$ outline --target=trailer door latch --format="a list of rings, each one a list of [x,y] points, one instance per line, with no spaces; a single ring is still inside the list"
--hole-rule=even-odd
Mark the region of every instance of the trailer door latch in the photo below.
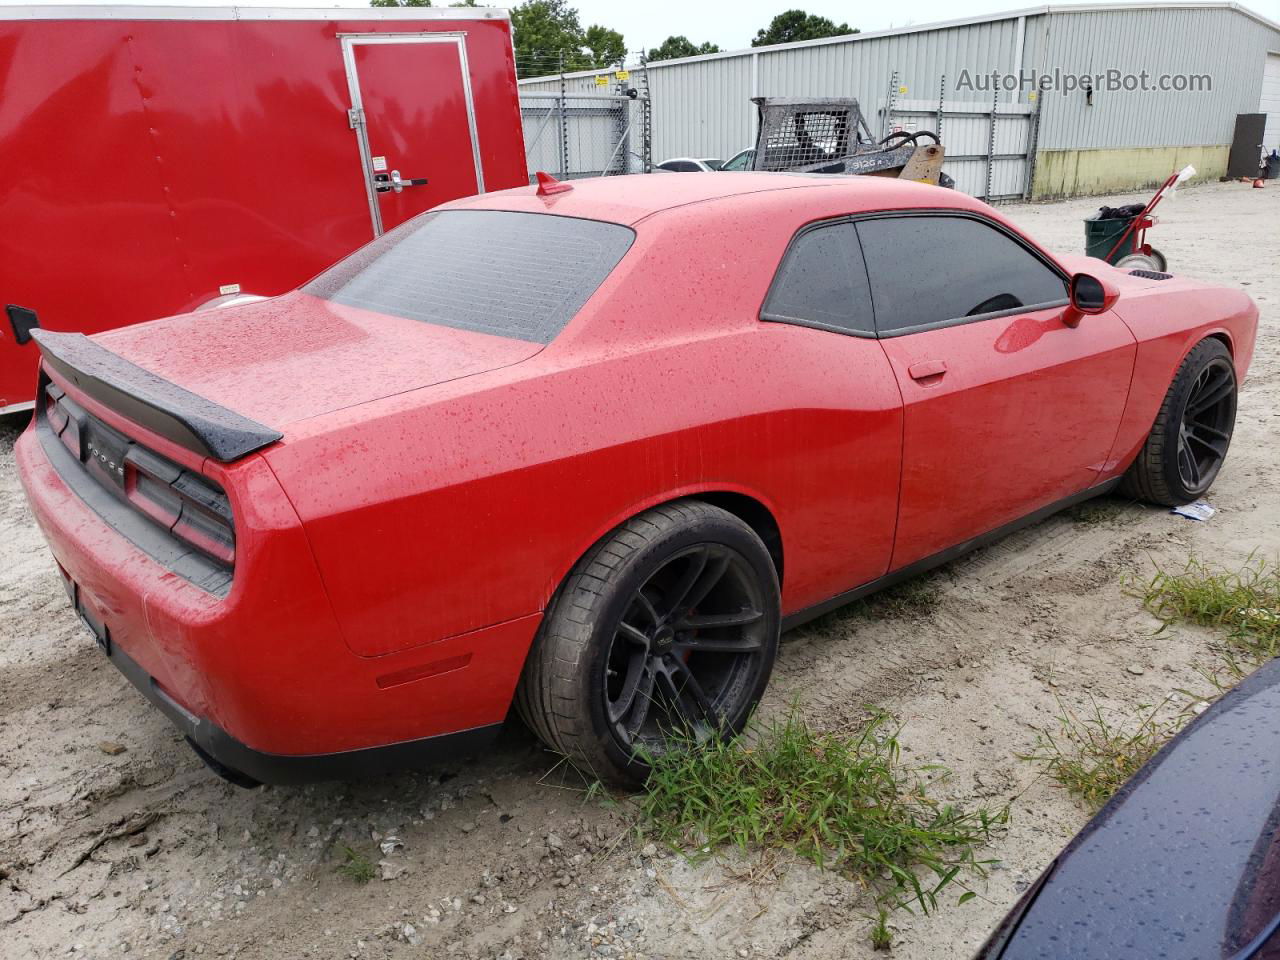
[[[403,178],[398,170],[393,170],[389,173],[375,173],[373,177],[375,191],[381,193],[389,191],[400,193],[406,187],[424,186],[428,184],[428,178]]]
[[[359,126],[365,124],[365,118],[363,109],[358,107],[354,107],[347,110],[350,129],[355,129]]]

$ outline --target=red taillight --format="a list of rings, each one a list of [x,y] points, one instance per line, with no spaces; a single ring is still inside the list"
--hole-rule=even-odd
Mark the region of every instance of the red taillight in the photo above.
[[[225,590],[236,555],[233,516],[228,496],[217,482],[156,453],[89,413],[55,384],[46,380],[40,395],[43,401],[37,409],[38,428],[47,431],[73,455],[78,467],[73,474],[65,464],[57,468],[101,515],[107,516],[94,488],[153,522],[166,533],[192,549],[174,552],[169,544],[150,551],[154,557],[174,555],[204,572],[186,578],[213,591]],[[50,455],[65,456],[52,445]]]
[[[228,497],[211,480],[180,467],[134,444],[125,456],[125,495],[134,507],[170,530],[172,534],[209,556],[229,566],[234,564],[235,552],[234,526]]]
[[[125,496],[134,507],[167,528],[171,528],[180,516],[182,505],[181,499],[169,484],[182,472],[179,468],[135,446],[129,450],[124,459],[125,469]]]
[[[183,513],[173,528],[173,533],[214,558],[228,565],[234,565],[235,553],[234,534],[229,522],[220,517],[209,515],[188,503],[184,503]]]

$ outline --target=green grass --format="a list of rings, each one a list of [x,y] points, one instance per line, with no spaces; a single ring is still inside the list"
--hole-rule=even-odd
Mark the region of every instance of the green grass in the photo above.
[[[365,856],[349,846],[342,846],[344,860],[335,870],[350,880],[358,884],[368,884],[376,875],[375,865]]]
[[[1198,670],[1214,689],[1206,695],[1181,691],[1190,703],[1203,702],[1222,694],[1260,664],[1280,654],[1280,569],[1252,556],[1238,571],[1216,569],[1193,558],[1178,572],[1159,569],[1147,579],[1131,579],[1126,587],[1162,625],[1161,631],[1176,623],[1191,623],[1221,631],[1220,665]],[[1022,758],[1042,764],[1047,774],[1093,810],[1099,809],[1120,787],[1191,719],[1187,709],[1174,709],[1171,697],[1156,706],[1140,705],[1128,716],[1109,720],[1095,702],[1084,718],[1063,707],[1056,731],[1040,731],[1034,751]]]
[[[1082,717],[1058,703],[1062,710],[1057,731],[1040,731],[1034,751],[1021,759],[1040,763],[1048,775],[1080,800],[1092,811],[1100,809],[1112,795],[1188,722],[1190,716],[1184,711],[1173,711],[1170,699],[1159,704],[1138,706],[1133,717],[1109,721],[1095,701],[1089,715]]]
[[[1193,558],[1182,571],[1173,573],[1160,569],[1148,580],[1131,582],[1130,591],[1141,598],[1146,609],[1166,625],[1185,622],[1218,629],[1223,632],[1226,645],[1224,655],[1238,676],[1280,654],[1280,568],[1252,556],[1238,571],[1217,570]]]
[[[918,905],[926,914],[936,908],[939,894],[965,869],[981,874],[987,862],[978,859],[977,850],[1008,817],[1008,810],[962,809],[930,799],[925,774],[940,771],[938,767],[910,768],[901,764],[897,731],[890,716],[876,711],[849,737],[815,731],[793,712],[786,720],[751,729],[749,736],[727,742],[713,741],[668,751],[652,760],[653,771],[640,804],[646,832],[669,845],[706,855],[721,848],[790,850],[822,867],[840,871],[870,889],[881,909]],[[882,921],[876,936],[889,936]]]
[[[892,932],[887,924],[888,912],[881,909],[878,914],[870,935],[872,949],[888,951],[892,946]]]

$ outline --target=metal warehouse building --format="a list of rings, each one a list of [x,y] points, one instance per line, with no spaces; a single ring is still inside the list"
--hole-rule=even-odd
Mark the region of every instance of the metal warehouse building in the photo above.
[[[997,15],[653,63],[632,70],[628,82],[649,95],[650,111],[609,111],[609,90],[594,71],[520,81],[530,167],[573,175],[619,171],[619,161],[649,135],[653,160],[676,156],[727,158],[754,142],[756,119],[752,96],[857,97],[875,134],[896,129],[940,129],[948,158],[945,168],[965,192],[993,199],[1099,193],[1149,185],[1190,163],[1204,179],[1224,175],[1238,113],[1267,113],[1265,146],[1280,149],[1280,26],[1235,3],[1153,3],[1035,7]],[[599,138],[574,137],[570,124],[600,125]],[[547,137],[544,130],[552,115],[568,136]],[[1036,87],[1060,77],[1056,90]],[[993,81],[992,70],[1010,78]]]

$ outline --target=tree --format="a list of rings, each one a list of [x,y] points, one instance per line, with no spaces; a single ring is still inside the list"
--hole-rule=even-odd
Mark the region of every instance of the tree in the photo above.
[[[623,35],[617,31],[598,25],[592,25],[585,31],[582,44],[590,58],[592,67],[599,67],[619,63],[627,56]]]
[[[583,30],[577,9],[568,5],[567,0],[529,0],[514,7],[510,11],[516,56],[517,72],[521,75],[542,75],[555,73],[563,62],[564,70],[585,70],[607,66],[623,59],[626,51],[623,35],[598,24]]]
[[[846,22],[838,25],[828,18],[810,14],[798,9],[792,9],[775,16],[768,27],[759,31],[751,44],[755,47],[860,33],[858,29],[849,27]]]
[[[648,51],[647,60],[652,61],[674,59],[720,52],[720,48],[715,44],[708,42],[696,45],[683,35],[670,36],[659,46]]]

